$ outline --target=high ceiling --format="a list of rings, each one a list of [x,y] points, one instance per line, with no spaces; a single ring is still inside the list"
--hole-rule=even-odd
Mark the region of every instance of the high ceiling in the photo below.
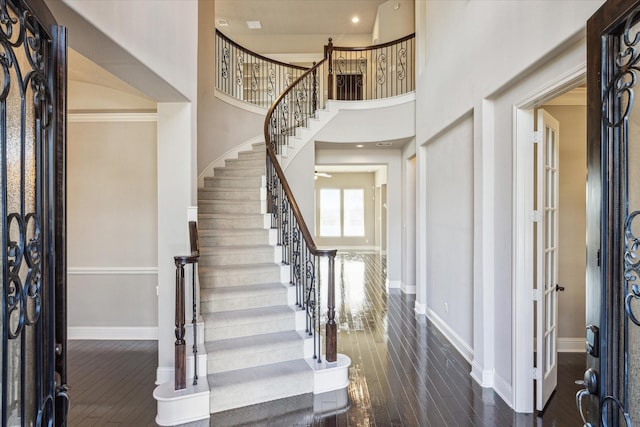
[[[215,15],[216,27],[234,41],[249,49],[263,54],[276,53],[310,53],[321,52],[329,37],[332,37],[335,45],[370,45],[378,6],[388,0],[215,0]],[[260,21],[263,29],[253,30],[248,28],[247,21]],[[360,21],[353,24],[351,20],[356,15]]]

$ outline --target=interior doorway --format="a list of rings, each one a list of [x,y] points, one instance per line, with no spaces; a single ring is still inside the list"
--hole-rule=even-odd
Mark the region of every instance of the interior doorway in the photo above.
[[[531,336],[530,342],[523,338],[518,349],[514,344],[514,372],[515,380],[514,395],[520,399],[528,399],[531,408],[541,412],[552,395],[557,383],[549,377],[557,375],[557,352],[584,352],[585,286],[586,262],[586,92],[583,86],[584,70],[560,81],[546,93],[537,94],[516,108],[517,147],[515,157],[517,164],[515,176],[516,200],[516,258],[521,263],[516,267],[515,300],[515,329]],[[549,164],[549,146],[547,140],[549,128],[538,121],[543,110],[548,117],[557,119],[559,131],[554,137],[558,152],[555,164]],[[556,170],[555,189],[547,184],[544,177],[552,169]],[[525,366],[535,366],[533,376]],[[548,258],[555,251],[557,261]]]

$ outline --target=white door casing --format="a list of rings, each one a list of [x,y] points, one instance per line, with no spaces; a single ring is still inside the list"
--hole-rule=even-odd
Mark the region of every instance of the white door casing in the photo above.
[[[537,156],[536,169],[536,215],[538,220],[536,224],[536,314],[537,318],[536,333],[537,340],[536,377],[536,407],[539,412],[543,410],[557,385],[557,368],[558,310],[557,292],[558,276],[558,232],[559,148],[559,122],[541,108],[538,112],[537,130],[538,140],[536,147]]]

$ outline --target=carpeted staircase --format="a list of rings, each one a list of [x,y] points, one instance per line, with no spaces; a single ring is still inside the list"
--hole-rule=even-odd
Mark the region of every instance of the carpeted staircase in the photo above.
[[[249,405],[312,392],[314,387],[313,371],[304,359],[312,356],[313,342],[304,332],[304,312],[296,310],[294,304],[294,289],[289,286],[289,269],[280,263],[280,248],[275,245],[275,231],[269,229],[270,219],[266,212],[265,175],[265,144],[253,144],[253,150],[239,153],[238,159],[227,160],[224,167],[214,169],[214,176],[205,178],[205,187],[199,189],[199,218],[198,225],[200,249],[199,273],[201,315],[205,323],[205,343],[207,352],[208,380],[211,389],[209,410],[214,413]]]

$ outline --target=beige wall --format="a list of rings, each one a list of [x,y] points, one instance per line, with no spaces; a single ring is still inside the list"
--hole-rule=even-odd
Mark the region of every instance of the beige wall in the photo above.
[[[548,105],[542,107],[560,122],[559,196],[559,261],[558,280],[560,285],[565,287],[565,291],[558,294],[558,331],[560,339],[573,338],[584,340],[585,328],[586,220],[586,106],[552,106]]]
[[[376,221],[375,216],[374,183],[374,173],[330,173],[331,178],[318,178],[315,182],[316,203],[315,226],[316,244],[321,247],[354,248],[370,248],[381,244],[375,241],[375,229]],[[320,217],[319,204],[319,190],[323,188],[344,189],[364,189],[365,215],[365,235],[362,237],[349,237],[335,238],[321,237],[319,233],[319,221]]]
[[[99,117],[107,121],[77,122],[72,114],[68,127],[68,211],[69,321],[70,337],[87,337],[93,331],[95,337],[104,337],[107,329],[114,327],[145,328],[142,333],[149,337],[157,325],[157,214],[156,121],[138,122],[111,121],[112,115],[104,114]]]

